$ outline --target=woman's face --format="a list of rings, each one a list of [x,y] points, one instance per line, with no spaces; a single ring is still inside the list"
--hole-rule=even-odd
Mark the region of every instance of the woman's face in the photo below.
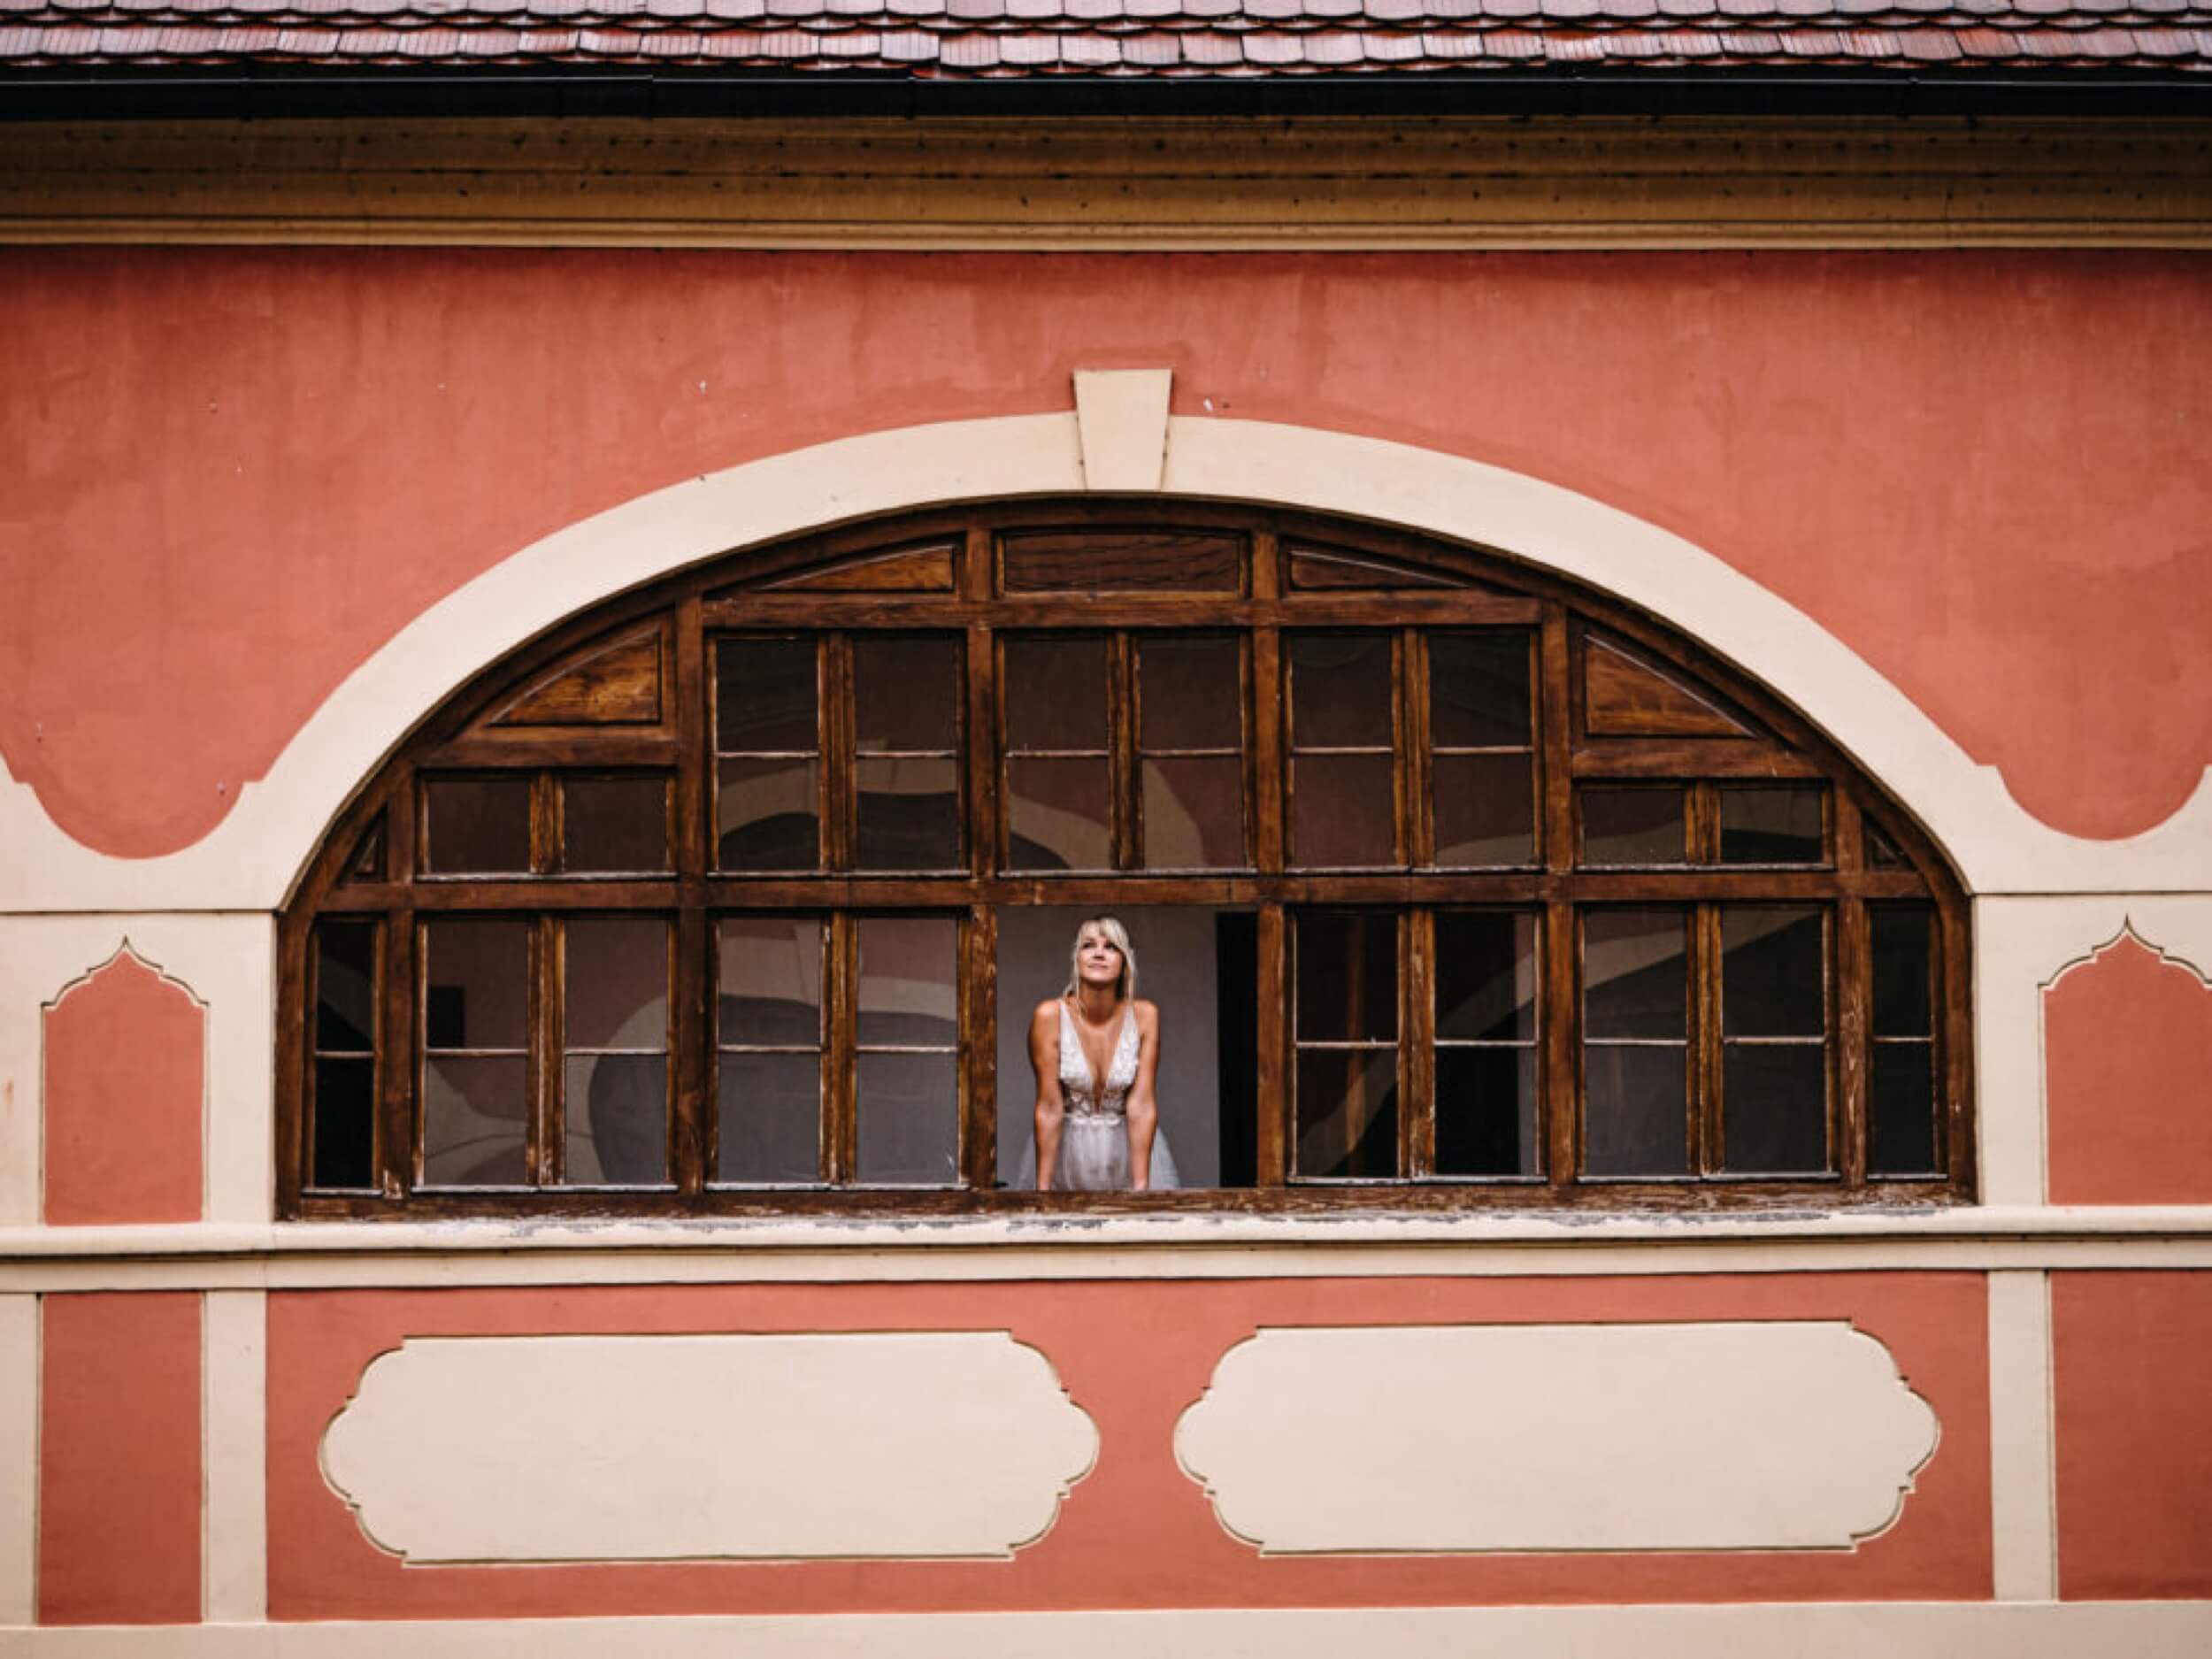
[[[1086,926],[1079,936],[1077,954],[1079,977],[1087,985],[1114,986],[1122,973],[1122,956],[1118,949],[1102,930]]]

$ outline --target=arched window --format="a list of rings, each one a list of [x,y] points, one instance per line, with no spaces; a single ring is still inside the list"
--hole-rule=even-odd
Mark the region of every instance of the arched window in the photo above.
[[[279,1187],[287,1217],[1148,1208],[1669,1207],[1957,1202],[1971,1197],[1965,904],[1940,857],[1893,803],[1793,714],[1652,620],[1502,557],[1283,512],[1094,499],[973,509],[875,524],[735,556],[601,608],[488,670],[421,727],[343,813],[284,917]],[[1034,1091],[1022,1041],[1032,1007],[1057,990],[1077,920],[1108,909],[1133,921],[1144,993],[1164,1007],[1163,1122],[1194,1191],[1044,1195],[1019,1190]]]

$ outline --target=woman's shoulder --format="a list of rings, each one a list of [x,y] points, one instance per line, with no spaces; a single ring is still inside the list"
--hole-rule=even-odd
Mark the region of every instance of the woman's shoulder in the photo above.
[[[1149,1031],[1156,1029],[1159,1022],[1159,1012],[1156,1003],[1141,998],[1132,1001],[1132,1011],[1141,1031]]]
[[[1040,1001],[1033,1010],[1032,1020],[1033,1026],[1041,1025],[1050,1022],[1056,1022],[1064,1000],[1056,995]]]

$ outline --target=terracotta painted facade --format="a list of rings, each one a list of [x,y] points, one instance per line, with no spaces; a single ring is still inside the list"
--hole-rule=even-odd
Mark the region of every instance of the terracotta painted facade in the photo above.
[[[1637,1608],[1630,1646],[1683,1653],[1732,1628],[1680,1623],[1681,1609],[1910,1604],[1898,1651],[1943,1651],[1950,1613],[2033,1617],[2034,1642],[2064,1643],[2076,1603],[2108,1602],[2144,1653],[2212,1640],[2212,1449],[2200,1402],[2212,1345],[2212,872],[2089,892],[2065,870],[2197,849],[2212,742],[2212,265],[2201,251],[2087,248],[1169,253],[136,245],[0,249],[12,369],[0,415],[0,834],[60,832],[95,872],[177,872],[172,902],[0,915],[0,1626],[222,1624],[245,1632],[380,1621],[472,1621],[486,1652],[571,1640],[504,1621],[874,1615],[883,1651],[1021,1651],[1025,1615],[1153,1614],[1165,1651],[1213,1639],[1185,1614]],[[280,766],[316,772],[316,718],[357,672],[401,673],[431,624],[504,653],[483,583],[519,556],[609,561],[667,488],[857,437],[1005,418],[1073,419],[1073,373],[1171,370],[1171,446],[1218,421],[1373,443],[1365,517],[1421,530],[1425,466],[1466,463],[1571,491],[1592,517],[1677,539],[1786,605],[1894,699],[1900,731],[2001,776],[2014,845],[2080,860],[1973,893],[1979,1203],[1936,1211],[1816,1215],[1146,1219],[929,1227],[798,1221],[685,1226],[279,1223],[273,1210],[275,1028],[272,918],[204,901],[189,861]],[[326,1439],[349,1411],[378,1433],[405,1433],[396,1356],[491,1365],[497,1340],[563,1337],[652,1406],[656,1339],[921,1333],[1002,1334],[1038,1356],[1096,1435],[1093,1463],[1039,1477],[1054,1519],[993,1555],[714,1558],[415,1559],[441,1518],[341,1489]],[[1363,1547],[1274,1549],[1224,1519],[1254,1495],[1184,1461],[1179,1425],[1266,1333],[1351,1330],[1420,1333],[1478,1327],[1651,1333],[1654,1373],[1616,1379],[1700,1432],[1701,1392],[1659,1360],[1749,1334],[1865,1358],[1868,1371],[1719,1452],[1680,1507],[1724,1506],[1730,1475],[1860,1424],[1884,1447],[1893,1514],[1839,1520],[1811,1494],[1806,1531],[1707,1547],[1661,1528],[1634,1548]],[[1672,1476],[1581,1463],[1565,1403],[1531,1417],[1528,1478],[1596,1510]],[[1349,1411],[1278,1426],[1318,1460],[1426,1434],[1452,1456],[1459,1418],[1379,1425]],[[590,1497],[620,1481],[575,1425],[531,1422]],[[466,668],[440,659],[388,736],[426,717]],[[315,848],[269,833],[258,873],[289,884]],[[1061,1394],[1008,1402],[1010,1434],[1047,1438]],[[927,1531],[930,1500],[890,1465],[878,1497]],[[1319,1616],[1280,1639],[1300,1654],[1342,1635]],[[1884,777],[1927,823],[1961,810]],[[716,1494],[774,1519],[789,1492]],[[334,813],[364,772],[317,781]],[[1422,1638],[1463,1651],[1479,1622]]]

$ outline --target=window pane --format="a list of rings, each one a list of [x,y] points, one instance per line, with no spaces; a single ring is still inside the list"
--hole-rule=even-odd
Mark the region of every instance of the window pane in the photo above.
[[[423,1102],[424,1181],[430,1186],[521,1185],[526,1182],[526,1148],[527,1130],[525,1060],[520,1057],[432,1057],[425,1063]]]
[[[1398,862],[1394,842],[1394,773],[1389,755],[1356,756],[1299,756],[1293,762],[1293,862],[1305,867],[1386,867]]]
[[[564,1065],[565,1180],[572,1185],[662,1186],[667,1184],[667,1061],[662,1055],[568,1056]]]
[[[821,1041],[822,925],[815,917],[741,917],[723,918],[717,924],[718,1029],[723,1043],[814,1048]]]
[[[857,811],[855,868],[864,871],[954,869],[960,864],[958,764],[954,759],[862,757],[856,764]]]
[[[1541,1172],[1542,1162],[1536,1093],[1537,1056],[1532,1048],[1439,1048],[1436,1054],[1437,1092],[1434,1136],[1434,1165],[1438,1174],[1471,1176],[1535,1175]]]
[[[1391,748],[1394,742],[1392,643],[1388,635],[1291,634],[1286,640],[1292,672],[1294,740],[1296,748]]]
[[[668,1037],[669,928],[659,919],[575,919],[565,923],[564,949],[565,983],[565,1046],[569,1049],[611,1048],[665,1049]]]
[[[424,869],[435,873],[527,873],[531,869],[529,818],[530,781],[525,777],[494,779],[452,779],[431,780],[426,784],[426,844],[423,852]]]
[[[719,1119],[716,1181],[729,1183],[815,1183],[820,1179],[820,1061],[816,1054],[721,1054],[718,1062],[718,1106]]]
[[[1929,907],[1908,905],[1870,906],[1872,964],[1872,1032],[1874,1035],[1924,1037],[1932,1035],[1931,964],[1933,912]]]
[[[1300,1049],[1296,1062],[1297,1125],[1296,1171],[1300,1175],[1326,1179],[1394,1179],[1398,1175],[1397,1059],[1395,1048],[1345,1050]]]
[[[439,920],[426,924],[423,931],[426,985],[426,1047],[435,1049],[522,1049],[527,1045],[528,925],[519,921]]]
[[[1217,869],[1245,865],[1241,761],[1235,756],[1203,758],[1147,759],[1141,768],[1144,864],[1153,869]]]
[[[1146,751],[1241,748],[1242,703],[1237,639],[1225,636],[1183,639],[1148,638],[1139,641],[1139,695],[1141,710],[1140,747]]]
[[[1585,1049],[1586,1106],[1584,1172],[1595,1176],[1664,1176],[1687,1173],[1686,1048],[1678,1044],[1626,1046],[1591,1044]]]
[[[722,753],[778,751],[813,752],[818,749],[817,647],[812,639],[792,640],[723,640],[717,645],[717,749]]]
[[[1296,1038],[1300,1041],[1394,1041],[1397,1031],[1397,918],[1387,912],[1310,911],[1295,917]]]
[[[1585,914],[1583,930],[1586,1035],[1590,1038],[1683,1040],[1686,1033],[1686,918],[1679,910],[1594,910]]]
[[[313,1150],[311,1185],[319,1187],[365,1188],[374,1187],[373,1145],[375,1062],[370,1058],[318,1058],[313,1063]]]
[[[1722,911],[1723,1034],[1732,1037],[1818,1036],[1826,1031],[1824,912],[1816,907],[1726,907]]]
[[[1441,911],[1435,916],[1436,1035],[1442,1041],[1532,1041],[1536,1034],[1535,1008],[1538,988],[1534,916],[1527,913]]]
[[[1521,865],[1533,863],[1535,813],[1532,763],[1527,755],[1439,755],[1432,759],[1433,776],[1435,864],[1443,867],[1471,868]]]
[[[1828,1169],[1825,1044],[1810,1043],[1725,1044],[1723,1064],[1724,1167],[1732,1173],[1820,1172]]]
[[[863,1054],[856,1062],[857,1121],[856,1177],[862,1183],[956,1185],[958,1179],[956,1056],[949,1054]]]
[[[822,864],[818,829],[819,785],[818,763],[811,759],[725,759],[718,763],[718,868],[732,871],[811,871]]]
[[[1904,868],[1908,862],[1888,834],[1870,818],[1863,825],[1865,859],[1870,867],[1879,869]]]
[[[1582,864],[1594,867],[1679,864],[1686,860],[1685,795],[1678,789],[1585,789],[1579,795],[1582,824]]]
[[[1008,759],[1008,868],[1018,871],[1104,870],[1111,867],[1108,764],[1105,758],[1039,758],[1010,755]]]
[[[852,641],[856,743],[860,753],[949,751],[957,748],[957,710],[961,689],[958,644],[950,638],[888,635],[856,635]]]
[[[668,787],[664,779],[657,778],[570,779],[563,782],[564,826],[563,869],[583,873],[658,873],[671,868],[668,841]]]
[[[1094,635],[1064,638],[1009,640],[1004,646],[1004,706],[1009,750],[1103,750],[1108,747],[1106,641]]]
[[[1813,787],[1786,788],[1723,788],[1719,790],[1720,856],[1722,864],[1818,864],[1825,862],[1823,817],[1824,789]]]
[[[1429,639],[1432,742],[1440,749],[1530,745],[1532,737],[1528,635],[1516,634],[1433,634]]]
[[[1941,1174],[1938,1141],[1932,1041],[1876,1042],[1871,1048],[1868,1166],[1870,1173],[1886,1176]]]
[[[861,1046],[916,1046],[951,1048],[957,1043],[957,925],[953,918],[868,917],[858,921],[859,964],[857,1041]]]
[[[315,927],[317,1002],[312,1048],[324,1052],[372,1052],[376,1047],[375,953],[376,928],[373,923],[325,921]]]

